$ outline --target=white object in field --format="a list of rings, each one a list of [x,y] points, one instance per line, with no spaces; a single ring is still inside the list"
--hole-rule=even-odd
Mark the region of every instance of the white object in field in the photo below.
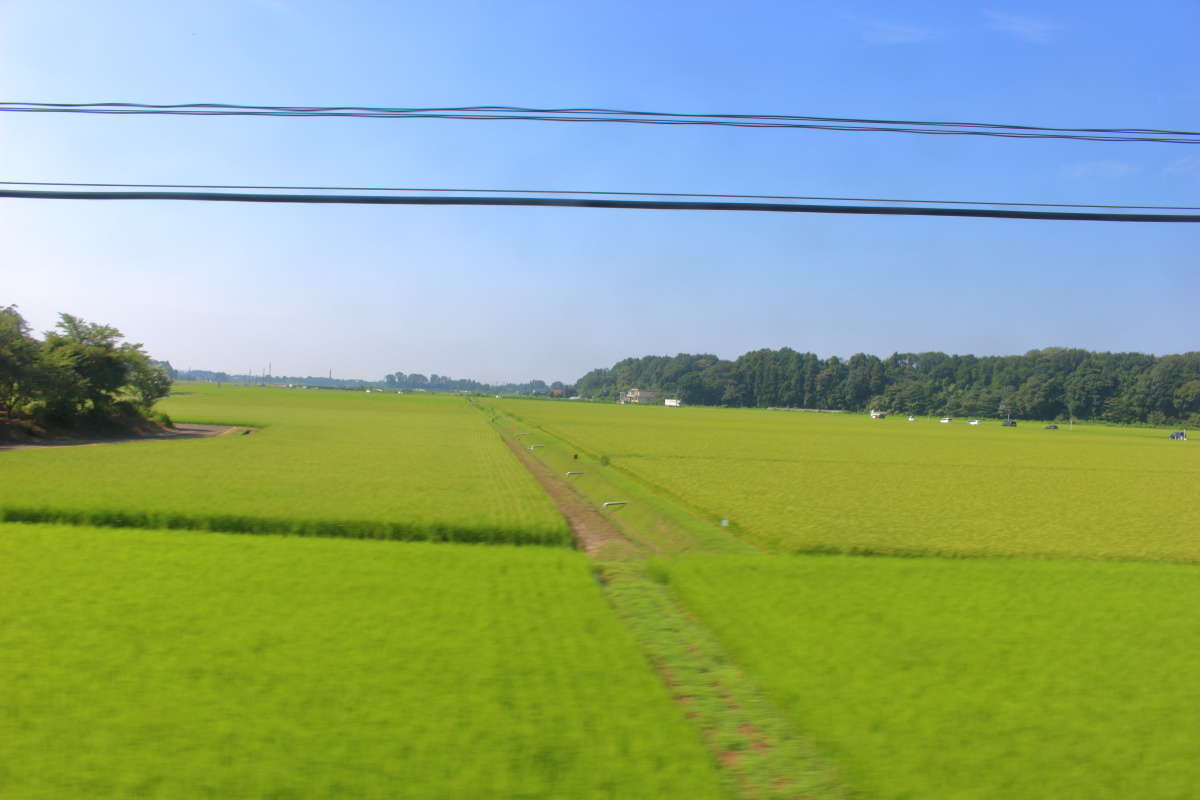
[[[915,417],[910,415],[909,417],[908,415],[907,421],[912,422],[912,421],[916,421],[916,419]]]
[[[569,471],[564,474],[567,476],[580,475],[585,474],[581,471]]]
[[[953,421],[951,417],[944,417],[939,420],[940,423],[950,423]]]
[[[967,423],[970,425],[979,425],[981,424],[980,420],[971,420]]]
[[[636,388],[632,388],[627,391],[619,393],[618,399],[617,403],[624,404],[630,403],[637,404],[652,404],[656,399],[657,395],[657,391],[643,390]]]
[[[603,507],[607,508],[611,506],[617,506],[624,505],[628,503],[628,501],[608,501],[603,503]]]
[[[870,418],[875,419],[882,419],[887,417],[887,413],[883,411],[873,409],[869,411]]]
[[[730,524],[728,519],[721,519],[719,525],[720,523],[720,526],[726,527]]]
[[[668,407],[681,407],[682,403],[680,399],[669,398],[664,400],[664,405]]]
[[[535,445],[531,445],[528,449],[531,451],[537,448],[540,448],[545,446],[542,444],[533,444]]]

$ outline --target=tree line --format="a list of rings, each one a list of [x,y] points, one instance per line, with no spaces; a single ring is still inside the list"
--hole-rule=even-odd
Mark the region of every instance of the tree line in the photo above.
[[[90,323],[69,314],[60,314],[56,327],[37,339],[15,305],[0,306],[0,434],[18,428],[30,430],[135,428],[155,419],[153,404],[170,392],[171,380],[166,366],[152,360],[139,344],[123,341],[123,334],[112,326]]]
[[[278,376],[267,374],[231,374],[226,372],[197,369],[174,370],[168,362],[162,362],[172,379],[178,380],[255,385],[296,386],[350,390],[376,389],[429,391],[434,392],[466,392],[486,394],[551,395],[571,395],[575,388],[558,381],[548,383],[539,379],[518,383],[489,384],[471,379],[460,379],[434,373],[430,374],[397,372],[386,374],[382,380],[345,379],[322,376]]]
[[[385,388],[408,389],[422,389],[428,391],[467,392],[506,394],[544,395],[554,392],[566,393],[573,388],[559,381],[548,384],[544,380],[536,379],[523,383],[490,384],[468,379],[457,379],[434,373],[428,376],[421,373],[409,373],[398,372],[384,376]]]
[[[730,362],[709,354],[626,358],[610,368],[591,371],[577,381],[576,390],[583,397],[614,400],[621,391],[635,387],[676,396],[688,404],[745,407],[781,407],[864,411],[871,408],[900,413],[969,416],[998,416],[1042,420],[1074,418],[1133,423],[1200,425],[1200,352],[1160,356],[1052,347],[1012,356],[949,355],[941,352],[895,353],[885,358],[859,353],[844,360],[836,356],[823,359],[787,348],[754,350]]]

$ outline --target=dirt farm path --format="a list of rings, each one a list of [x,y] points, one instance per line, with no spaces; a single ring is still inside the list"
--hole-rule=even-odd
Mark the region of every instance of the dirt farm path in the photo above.
[[[846,800],[847,794],[833,764],[772,705],[757,682],[728,656],[720,642],[666,587],[649,576],[642,560],[656,553],[625,535],[619,526],[593,506],[560,476],[513,439],[501,432],[502,439],[514,455],[544,489],[566,519],[580,547],[596,563],[603,590],[614,610],[625,622],[683,714],[692,722],[700,739],[712,755],[726,787],[740,800]]]
[[[579,495],[544,464],[535,458],[531,457],[518,441],[504,437],[505,444],[538,482],[550,497],[564,517],[584,552],[593,559],[606,559],[648,555],[646,549],[625,536],[615,524]]]
[[[236,426],[214,425],[179,423],[172,429],[150,434],[76,439],[68,438],[52,438],[41,441],[14,443],[0,443],[0,451],[100,445],[152,440],[170,440],[204,438],[226,435],[238,430],[248,432],[252,429]]]

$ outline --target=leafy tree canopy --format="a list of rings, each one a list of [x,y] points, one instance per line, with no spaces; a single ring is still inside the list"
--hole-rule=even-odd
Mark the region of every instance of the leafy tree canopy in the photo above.
[[[15,306],[0,306],[0,426],[10,426],[21,422],[52,427],[73,427],[80,424],[128,426],[147,419],[155,401],[169,394],[171,383],[167,365],[151,360],[140,344],[123,341],[123,335],[115,327],[89,322],[69,314],[61,314],[56,327],[37,340]]]
[[[1200,425],[1200,351],[1159,357],[1136,353],[1113,353],[1054,347],[1012,356],[949,355],[941,352],[895,353],[885,358],[859,353],[845,360],[835,356],[826,359],[789,349],[752,351],[730,362],[708,354],[627,358],[610,367],[591,371],[577,381],[577,391],[584,397],[615,400],[619,392],[635,387],[677,397],[689,404],[753,407],[782,407],[863,411],[874,408],[902,413],[1001,416],[1031,419],[1084,418],[1126,423],[1181,424]]]

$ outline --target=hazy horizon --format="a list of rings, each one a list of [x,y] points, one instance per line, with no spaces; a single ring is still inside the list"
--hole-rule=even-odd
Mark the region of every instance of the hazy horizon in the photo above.
[[[182,366],[171,360],[171,366],[180,371],[223,372],[231,376],[248,376],[252,377],[266,375],[275,379],[290,377],[297,378],[331,378],[335,380],[382,382],[387,374],[402,372],[409,374],[437,375],[455,380],[473,380],[489,385],[523,384],[539,379],[550,385],[556,381],[571,385],[593,369],[609,369],[616,363],[627,358],[662,357],[670,358],[683,354],[697,355],[704,354],[714,355],[723,360],[734,361],[748,351],[731,355],[695,350],[672,353],[641,353],[621,357],[608,364],[598,365],[570,378],[535,375],[521,378],[505,378],[487,379],[467,374],[451,374],[437,369],[425,370],[400,368],[386,372],[376,377],[340,374],[336,368],[322,373],[304,373],[284,372],[274,368],[273,361],[262,369],[242,370],[221,369],[202,366]],[[894,353],[921,352],[942,352],[950,356],[973,356],[978,358],[1020,356],[1026,354],[1028,350],[1021,353],[958,353],[943,351],[890,351],[886,353],[863,353],[885,359]],[[1179,350],[1174,352],[1151,353],[1143,351],[1091,351],[1096,352],[1132,352],[1157,357],[1182,354],[1196,350]],[[823,360],[836,356],[845,361],[862,350],[854,353],[814,353]],[[1069,349],[1088,349],[1062,345],[1048,345],[1029,349],[1044,350],[1056,348]]]

